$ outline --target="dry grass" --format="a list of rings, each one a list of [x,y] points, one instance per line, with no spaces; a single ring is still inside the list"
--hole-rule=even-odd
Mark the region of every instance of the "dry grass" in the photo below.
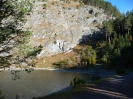
[[[51,67],[49,68],[54,68],[55,66],[54,67],[53,63],[58,62],[65,60],[67,60],[71,58],[71,56],[75,56],[77,54],[73,51],[68,53],[63,53],[55,55],[52,56],[39,59],[38,62],[37,67],[44,68],[45,67],[46,68]]]
[[[89,45],[94,46],[96,44],[95,40],[92,39],[91,41],[91,39],[87,41],[83,44],[78,45],[74,47],[74,48],[71,52],[65,53],[63,53],[55,55],[52,56],[39,59],[38,58],[38,62],[37,67],[42,68],[58,68],[54,65],[52,64],[54,63],[58,63],[56,62],[65,61],[63,60],[67,61],[69,61],[67,60],[71,61],[68,67],[78,66],[79,61],[80,63],[80,58],[81,58],[80,54],[75,51],[76,50],[85,50],[88,46]]]

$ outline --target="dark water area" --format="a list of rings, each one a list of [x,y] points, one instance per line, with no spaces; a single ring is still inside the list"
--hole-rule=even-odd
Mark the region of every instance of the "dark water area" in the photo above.
[[[15,99],[17,95],[21,96],[17,99],[32,99],[34,97],[41,96],[45,96],[68,88],[70,84],[70,82],[74,77],[78,77],[89,81],[90,77],[90,75],[86,74],[79,73],[67,72],[54,71],[42,70],[35,70],[29,74],[24,71],[20,71],[18,74],[20,77],[20,79],[15,80],[11,79],[15,76],[13,75],[12,75],[10,71],[4,71],[0,72],[0,90],[2,90],[3,94],[4,95],[6,99]]]

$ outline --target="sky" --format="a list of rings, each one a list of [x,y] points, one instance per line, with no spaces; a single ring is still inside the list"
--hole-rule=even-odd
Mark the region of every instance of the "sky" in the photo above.
[[[104,0],[109,2],[114,6],[115,4],[117,8],[122,14],[124,12],[125,14],[128,10],[129,11],[133,10],[133,0]]]

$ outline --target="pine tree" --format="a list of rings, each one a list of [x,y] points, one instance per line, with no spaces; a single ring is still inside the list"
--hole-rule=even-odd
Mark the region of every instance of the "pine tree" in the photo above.
[[[11,66],[9,65],[12,58],[12,54],[10,54],[6,56],[5,56],[1,53],[6,53],[10,52],[12,48],[13,48],[15,44],[19,44],[23,42],[20,42],[24,40],[23,38],[27,36],[28,35],[29,35],[27,31],[22,31],[22,27],[21,27],[26,20],[24,19],[25,15],[27,15],[32,8],[30,7],[33,5],[28,2],[30,1],[22,1],[20,2],[16,0],[0,0],[0,49],[1,47],[0,52],[0,60],[1,66]],[[16,42],[13,44],[10,42],[12,41]],[[18,27],[19,25],[20,27]]]
[[[110,37],[113,31],[113,26],[111,22],[112,21],[107,21],[109,22],[105,22],[103,23],[105,32],[106,34],[106,42],[108,37],[108,41],[110,44]]]
[[[129,30],[130,30],[132,25],[131,25],[129,17],[128,19],[127,17],[124,21],[124,29],[126,29],[129,36]]]

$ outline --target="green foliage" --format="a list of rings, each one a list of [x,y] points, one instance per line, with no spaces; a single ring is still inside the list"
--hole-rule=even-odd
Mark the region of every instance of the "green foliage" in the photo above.
[[[27,53],[27,57],[34,56],[35,56],[41,52],[42,50],[42,46],[37,46],[39,47],[34,47],[32,50]]]
[[[96,65],[96,59],[93,55],[91,58],[91,63],[92,65]]]
[[[58,66],[60,68],[66,68],[67,65],[68,67],[68,63],[66,59],[62,60],[63,61],[53,63],[53,65]]]
[[[77,2],[79,0],[74,0],[74,2]]]
[[[131,28],[132,24],[130,23],[130,19],[128,17],[124,19],[124,29],[125,29],[129,30],[127,31],[129,35],[130,26]]]
[[[87,59],[87,64],[90,65],[91,65],[91,57],[88,56]]]
[[[84,62],[88,65],[96,65],[96,57],[97,59],[96,51],[92,49],[92,46],[88,46],[86,49],[81,51],[81,60],[82,58],[81,62]]]
[[[70,86],[75,87],[80,86],[78,85],[82,85],[86,83],[86,81],[77,77],[76,77],[70,82]]]
[[[85,53],[86,52],[82,51],[82,57],[85,57]]]
[[[20,0],[22,1],[14,0],[0,0],[0,46],[2,49],[0,51],[0,53],[4,52],[6,53],[11,51],[11,50],[14,46],[14,45],[22,43],[20,44],[22,44],[23,39],[24,41],[23,36],[24,38],[27,32],[22,31],[21,23],[24,23],[26,21],[24,17],[32,10],[32,4],[28,1],[24,1]],[[9,55],[7,56],[0,56],[0,60],[1,66],[5,67],[6,66],[10,66],[11,60],[12,62],[12,56],[14,55]],[[14,20],[8,20],[7,22],[3,23],[3,20],[9,19],[11,18]],[[10,41],[14,41],[16,43],[12,44],[10,43]],[[2,48],[3,44],[5,46]],[[17,42],[18,41],[20,42]]]
[[[97,57],[96,52],[97,51],[93,50],[92,55],[96,60]]]
[[[110,5],[111,4],[107,3],[105,4],[107,9],[105,10],[106,13],[111,14],[111,11],[115,10],[114,11],[117,16],[118,17],[114,20],[104,21],[103,24],[103,28],[105,32],[106,41],[97,42],[96,45],[99,50],[100,54],[98,57],[102,57],[101,60],[103,62],[112,66],[118,66],[119,68],[119,65],[124,65],[128,67],[131,67],[133,64],[132,55],[133,57],[133,39],[132,37],[133,35],[131,30],[133,30],[133,11],[127,13],[127,15],[121,14],[117,15],[116,7],[112,8],[114,9],[110,8],[108,10],[108,8]],[[109,13],[108,11],[110,9]]]
[[[102,57],[102,61],[105,63],[109,62],[107,61],[107,57],[105,55]]]
[[[114,52],[115,57],[116,56],[120,56],[121,54],[120,49],[115,49]]]
[[[112,14],[114,15],[112,16],[116,16],[115,17],[119,15],[120,15],[120,13],[116,7],[117,6],[112,6],[110,2],[106,2],[103,0],[80,0],[83,1],[84,4],[94,6],[101,8],[102,8],[106,11],[104,12],[111,15]],[[97,16],[97,15],[96,14],[96,16]]]
[[[99,12],[95,13],[95,17],[97,17],[99,13],[97,13]]]
[[[43,9],[46,9],[47,5],[45,4],[43,4]]]
[[[56,40],[55,42],[54,40],[54,44],[57,44]]]
[[[103,25],[106,35],[106,41],[108,36],[108,40],[110,44],[110,36],[113,32],[113,25],[112,21],[107,21],[109,22],[104,21]]]
[[[109,51],[113,51],[114,47],[114,45],[110,43],[108,45],[108,49]]]
[[[2,97],[2,91],[0,89],[0,99],[5,99],[3,95]]]

